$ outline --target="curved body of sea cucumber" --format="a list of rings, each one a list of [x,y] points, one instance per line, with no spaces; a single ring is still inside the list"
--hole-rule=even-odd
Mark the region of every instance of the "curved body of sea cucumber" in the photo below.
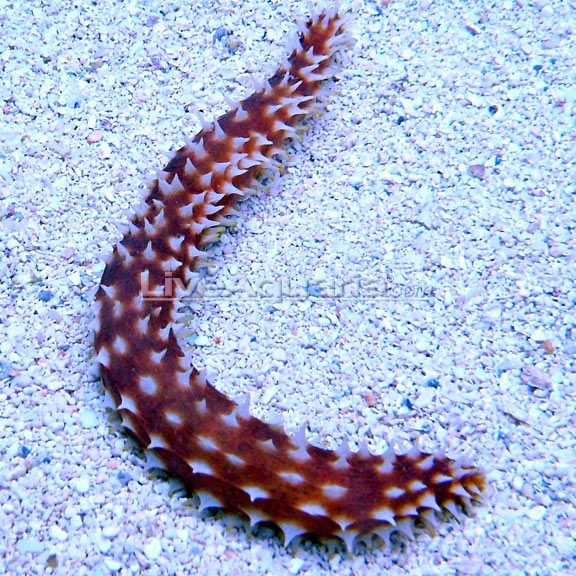
[[[207,255],[204,250],[234,218],[236,202],[248,193],[261,169],[272,164],[272,156],[279,153],[283,142],[296,133],[297,121],[313,108],[322,82],[327,78],[334,53],[348,40],[340,14],[334,8],[310,18],[303,26],[290,58],[264,86],[214,122],[207,125],[175,155],[151,185],[150,190],[108,262],[96,298],[95,345],[103,382],[114,400],[123,424],[144,450],[158,458],[162,466],[200,496],[202,508],[216,506],[247,515],[252,523],[272,522],[283,529],[286,545],[300,534],[340,537],[351,547],[357,536],[376,532],[386,538],[395,530],[410,534],[414,519],[430,516],[444,508],[454,512],[476,500],[484,487],[484,475],[467,462],[451,460],[442,454],[425,454],[415,447],[401,456],[391,449],[383,455],[372,455],[365,445],[353,454],[345,445],[333,452],[307,444],[304,432],[290,438],[279,425],[265,423],[251,416],[247,404],[239,405],[220,393],[194,368],[178,342],[181,316],[178,301],[163,292],[168,277],[172,286],[184,286]]]

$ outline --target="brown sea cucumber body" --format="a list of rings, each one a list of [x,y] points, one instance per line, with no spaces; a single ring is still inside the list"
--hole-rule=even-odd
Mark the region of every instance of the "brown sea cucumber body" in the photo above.
[[[400,456],[391,449],[383,455],[372,455],[366,447],[353,454],[345,445],[338,451],[328,451],[308,444],[303,432],[290,438],[279,425],[267,424],[251,416],[247,404],[238,405],[207,382],[191,365],[178,340],[182,317],[177,298],[165,296],[168,277],[172,286],[185,286],[206,257],[205,246],[218,240],[223,228],[234,221],[237,201],[249,193],[261,171],[273,164],[272,157],[280,152],[284,141],[297,133],[298,123],[314,106],[336,51],[348,41],[342,16],[334,9],[313,16],[303,25],[299,40],[285,65],[257,91],[212,123],[208,124],[171,159],[152,184],[145,200],[130,222],[124,238],[115,247],[104,272],[96,298],[95,345],[103,382],[112,396],[123,424],[144,450],[158,458],[164,468],[200,496],[202,507],[217,506],[249,516],[252,523],[273,522],[284,531],[286,545],[300,534],[341,537],[350,547],[358,535],[377,533],[386,538],[394,529],[409,534],[415,519],[433,515],[435,511],[466,506],[480,495],[484,484],[483,474],[463,460],[456,461],[439,454],[422,453],[417,447]]]

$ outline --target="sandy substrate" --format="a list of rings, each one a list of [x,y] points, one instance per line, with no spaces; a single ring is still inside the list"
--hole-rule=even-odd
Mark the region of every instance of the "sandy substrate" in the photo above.
[[[306,422],[312,443],[334,447],[346,436],[354,446],[365,436],[375,451],[391,442],[400,450],[419,437],[424,447],[447,446],[449,454],[471,453],[489,477],[485,503],[460,522],[451,517],[411,541],[399,537],[392,548],[358,546],[354,555],[308,541],[286,551],[270,530],[251,536],[233,519],[201,518],[194,499],[184,499],[177,483],[145,469],[142,456],[117,428],[92,364],[90,305],[104,265],[99,258],[120,238],[116,226],[139,200],[146,175],[166,162],[161,152],[177,146],[199,127],[193,108],[212,118],[228,109],[224,96],[237,100],[250,92],[251,78],[270,75],[285,54],[286,37],[306,10],[305,1],[93,2],[0,2],[0,428],[0,574],[290,575],[567,575],[576,570],[575,433],[576,280],[575,2],[538,0],[533,2],[350,1],[356,45],[348,51],[340,77],[326,92],[326,112],[311,121],[305,137],[292,150],[282,176],[268,180],[270,192],[242,205],[247,219],[222,241],[190,325],[196,365],[205,367],[217,387],[234,396],[251,393],[254,414],[266,418],[282,411],[289,431]]]

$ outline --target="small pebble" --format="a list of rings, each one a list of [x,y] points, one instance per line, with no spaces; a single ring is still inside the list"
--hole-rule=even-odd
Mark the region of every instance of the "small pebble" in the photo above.
[[[288,571],[292,574],[299,574],[305,563],[303,559],[299,558],[293,558],[290,562],[288,566]]]
[[[469,167],[468,172],[473,177],[481,180],[485,179],[486,175],[486,169],[484,165],[482,164],[474,164]]]
[[[513,487],[516,491],[521,492],[524,486],[524,479],[518,476],[513,477],[512,485]]]
[[[468,32],[474,36],[478,35],[480,33],[478,28],[475,26],[471,24],[467,24],[466,23],[465,28]]]
[[[82,494],[86,494],[90,489],[90,481],[88,477],[84,476],[83,476],[76,481],[75,488],[78,493]]]
[[[70,274],[68,278],[71,284],[75,286],[79,286],[81,283],[80,275],[79,272],[72,272],[74,273]]]
[[[197,335],[199,336],[195,339],[194,344],[197,346],[209,346],[213,343],[210,338],[204,335]]]
[[[80,410],[80,417],[82,424],[85,428],[92,428],[98,426],[100,422],[98,415],[93,411],[86,409]]]
[[[54,525],[50,527],[49,532],[50,537],[57,540],[61,541],[65,541],[68,537],[68,533],[57,525]]]
[[[543,389],[547,389],[551,387],[552,383],[550,376],[541,370],[533,366],[525,366],[521,372],[521,378],[524,383],[525,384],[534,388]]]
[[[122,570],[123,564],[120,562],[114,559],[110,558],[106,558],[105,557],[104,562],[108,569],[113,572],[118,572]]]
[[[373,407],[377,405],[378,402],[376,397],[374,393],[370,392],[365,395],[364,398],[366,402],[369,407]]]
[[[111,154],[111,148],[110,146],[107,142],[103,141],[100,144],[101,157],[104,159],[110,158]]]
[[[102,532],[103,536],[107,538],[112,539],[116,537],[119,533],[120,529],[118,525],[109,525],[103,527]]]
[[[574,537],[556,536],[556,546],[560,554],[564,557],[573,559],[576,555],[576,538]]]
[[[261,400],[262,404],[268,404],[276,394],[278,390],[274,387],[269,387],[271,388],[266,389],[262,395]]]
[[[542,520],[545,516],[547,513],[547,509],[543,506],[536,506],[527,511],[527,515],[529,518],[535,521]]]
[[[544,340],[540,342],[540,347],[544,349],[547,355],[548,354],[553,354],[555,351],[555,347],[553,343],[549,340]]]
[[[473,93],[469,93],[467,96],[469,102],[474,106],[479,108],[484,106],[485,102],[484,98],[478,95]]]
[[[281,348],[276,348],[272,350],[271,354],[273,359],[282,362],[286,362],[287,360],[287,356],[285,350]]]
[[[74,255],[75,251],[76,250],[72,247],[66,247],[60,254],[60,256],[65,259],[69,259]]]
[[[252,234],[258,234],[262,233],[262,224],[260,220],[256,218],[250,218],[252,219],[246,221],[244,225]]]
[[[41,290],[38,294],[38,298],[40,301],[47,302],[53,298],[53,293],[49,290]]]
[[[158,559],[162,552],[162,546],[160,542],[157,538],[151,538],[146,544],[143,549],[146,556],[150,561]]]
[[[101,132],[97,131],[93,131],[88,135],[87,140],[88,144],[93,144],[100,141],[100,139],[101,141],[103,136]]]
[[[414,406],[418,408],[425,408],[430,406],[434,401],[436,394],[436,390],[432,387],[428,387],[422,389],[418,397],[414,401]]]
[[[214,31],[213,36],[214,40],[217,41],[221,40],[222,38],[228,34],[228,31],[224,28],[219,28]]]

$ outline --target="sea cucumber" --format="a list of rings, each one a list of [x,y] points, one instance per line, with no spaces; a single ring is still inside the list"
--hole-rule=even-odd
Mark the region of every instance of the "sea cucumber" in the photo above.
[[[291,438],[279,424],[265,423],[251,416],[247,402],[239,405],[218,391],[191,365],[190,354],[183,351],[178,339],[183,317],[178,298],[161,297],[168,277],[171,285],[185,286],[207,256],[206,246],[217,241],[224,228],[236,221],[235,204],[249,193],[263,169],[273,166],[284,142],[298,134],[298,122],[317,106],[320,87],[330,75],[335,53],[350,41],[343,18],[336,7],[310,17],[302,26],[289,58],[263,86],[214,122],[203,122],[202,130],[178,150],[153,181],[142,204],[130,221],[124,236],[110,255],[96,295],[94,327],[96,358],[104,385],[113,399],[124,427],[142,448],[201,498],[201,509],[214,506],[248,517],[252,525],[265,521],[281,528],[286,546],[301,534],[342,538],[351,549],[357,537],[376,533],[387,541],[392,531],[411,534],[415,519],[429,520],[445,508],[455,514],[478,499],[484,487],[484,475],[466,459],[452,460],[441,452],[433,454],[420,451],[416,445],[405,454],[396,454],[392,448],[382,455],[372,454],[366,445],[351,453],[346,443],[334,452],[308,444],[303,430]]]

